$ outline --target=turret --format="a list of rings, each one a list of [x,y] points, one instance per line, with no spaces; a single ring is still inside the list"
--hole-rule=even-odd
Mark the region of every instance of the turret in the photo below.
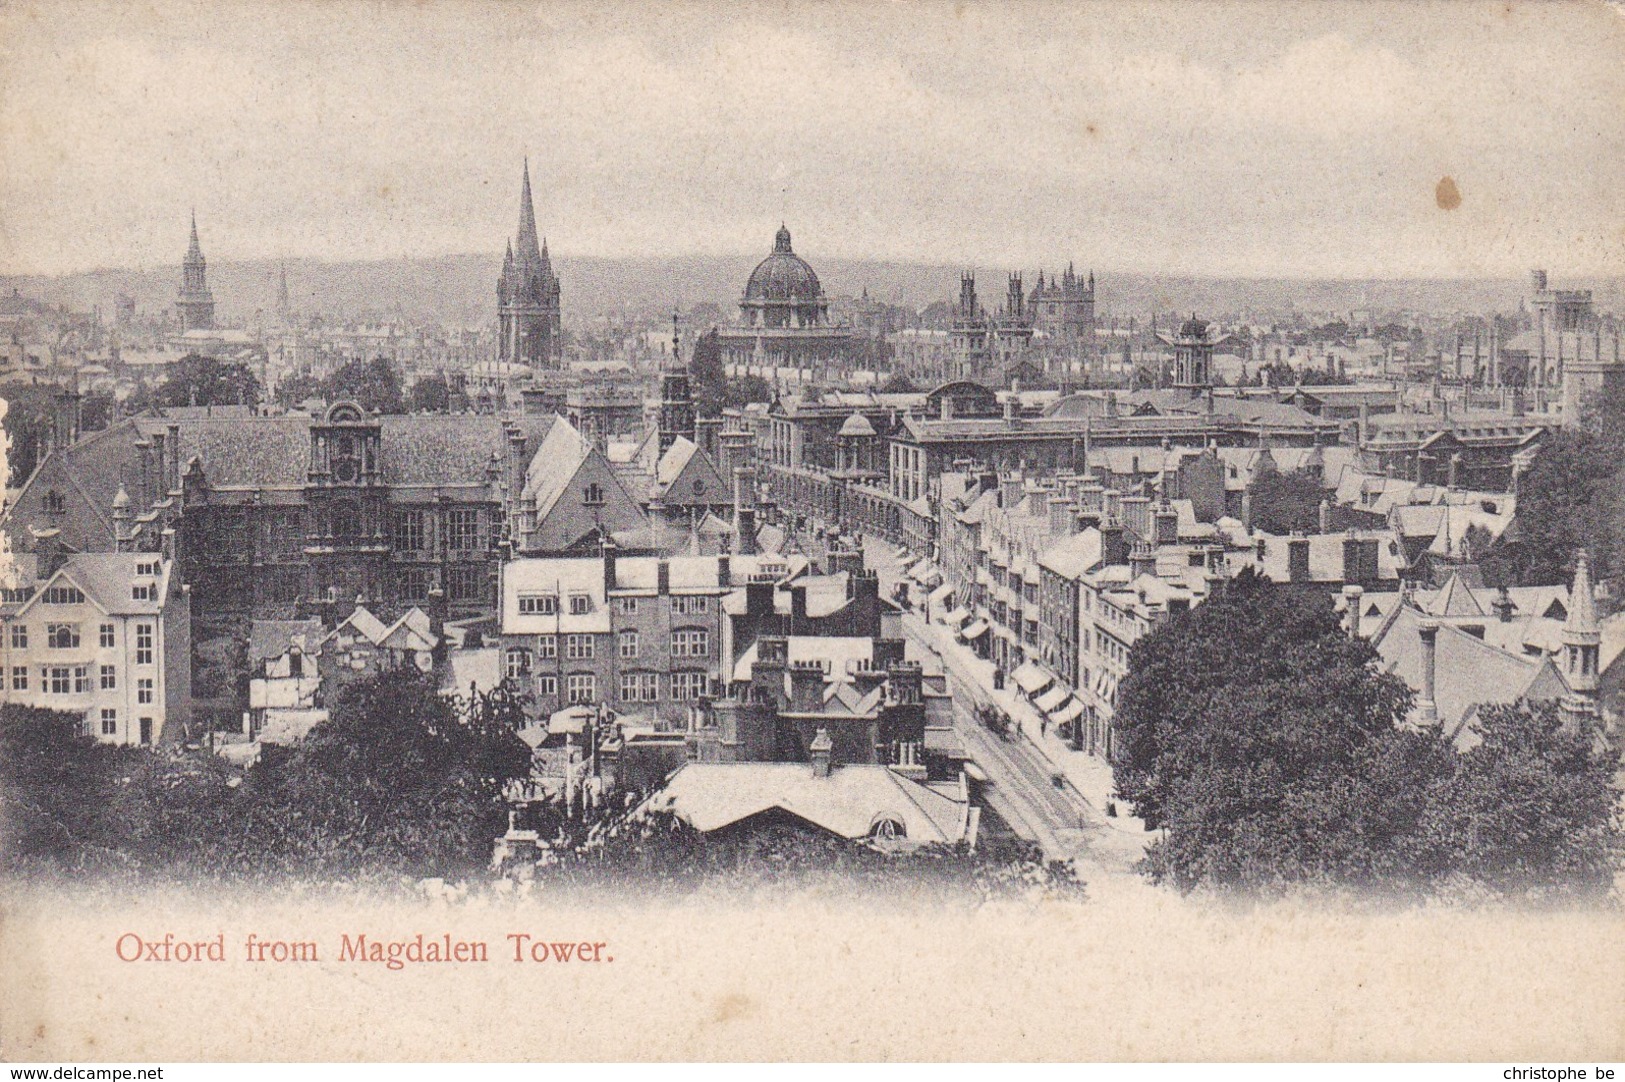
[[[1569,614],[1562,630],[1563,658],[1563,674],[1571,693],[1564,701],[1565,712],[1575,719],[1596,717],[1599,670],[1600,631],[1590,577],[1586,551],[1582,549],[1577,556],[1575,575],[1571,591]]]

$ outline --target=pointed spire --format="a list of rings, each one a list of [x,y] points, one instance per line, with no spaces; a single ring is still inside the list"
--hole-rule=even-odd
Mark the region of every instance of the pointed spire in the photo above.
[[[539,261],[541,257],[539,249],[527,155],[524,162],[519,226],[516,241],[517,256],[520,261]]]
[[[201,262],[203,258],[201,251],[194,207],[191,213],[190,234],[189,245],[186,257],[186,262]]]
[[[1594,642],[1599,633],[1599,626],[1589,570],[1587,553],[1582,548],[1577,555],[1575,575],[1571,591],[1569,614],[1564,626],[1565,639],[1572,635],[1589,637]]]

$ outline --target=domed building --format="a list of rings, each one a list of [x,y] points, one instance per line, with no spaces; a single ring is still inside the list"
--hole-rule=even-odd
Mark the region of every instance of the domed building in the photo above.
[[[827,303],[817,272],[793,250],[790,231],[782,224],[776,235],[772,252],[755,267],[746,284],[736,325],[718,329],[723,361],[732,374],[758,374],[774,383],[808,381],[817,368],[845,370],[850,354],[850,329],[829,325]]]

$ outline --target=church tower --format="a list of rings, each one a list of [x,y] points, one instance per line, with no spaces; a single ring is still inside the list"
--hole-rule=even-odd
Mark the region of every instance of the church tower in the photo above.
[[[205,260],[201,251],[194,211],[192,216],[189,248],[183,261],[183,279],[176,303],[183,333],[196,329],[214,329],[214,301],[207,285]]]
[[[688,368],[681,359],[678,315],[674,311],[671,360],[662,373],[662,395],[658,423],[658,451],[662,457],[679,436],[693,442],[696,435],[695,411]]]
[[[1564,712],[1573,720],[1596,719],[1599,676],[1600,632],[1586,554],[1582,549],[1578,554],[1574,581],[1571,590],[1569,614],[1562,630],[1563,658],[1563,674],[1571,692],[1563,704]]]
[[[527,159],[524,166],[518,234],[508,247],[498,285],[499,360],[542,368],[558,368],[562,349],[559,282],[552,269],[546,243],[538,239]]]

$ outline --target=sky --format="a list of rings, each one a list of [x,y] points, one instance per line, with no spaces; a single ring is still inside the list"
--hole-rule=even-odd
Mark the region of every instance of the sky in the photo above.
[[[209,259],[375,259],[499,251],[516,226],[520,163],[529,156],[540,226],[559,257],[765,253],[784,219],[801,254],[1015,268],[1076,262],[1099,271],[1242,276],[1382,277],[1519,275],[1537,265],[1564,279],[1625,272],[1625,9],[1595,0],[1577,2],[1068,4],[1064,2],[670,4],[258,2],[0,3],[0,274],[178,264],[193,207]]]

